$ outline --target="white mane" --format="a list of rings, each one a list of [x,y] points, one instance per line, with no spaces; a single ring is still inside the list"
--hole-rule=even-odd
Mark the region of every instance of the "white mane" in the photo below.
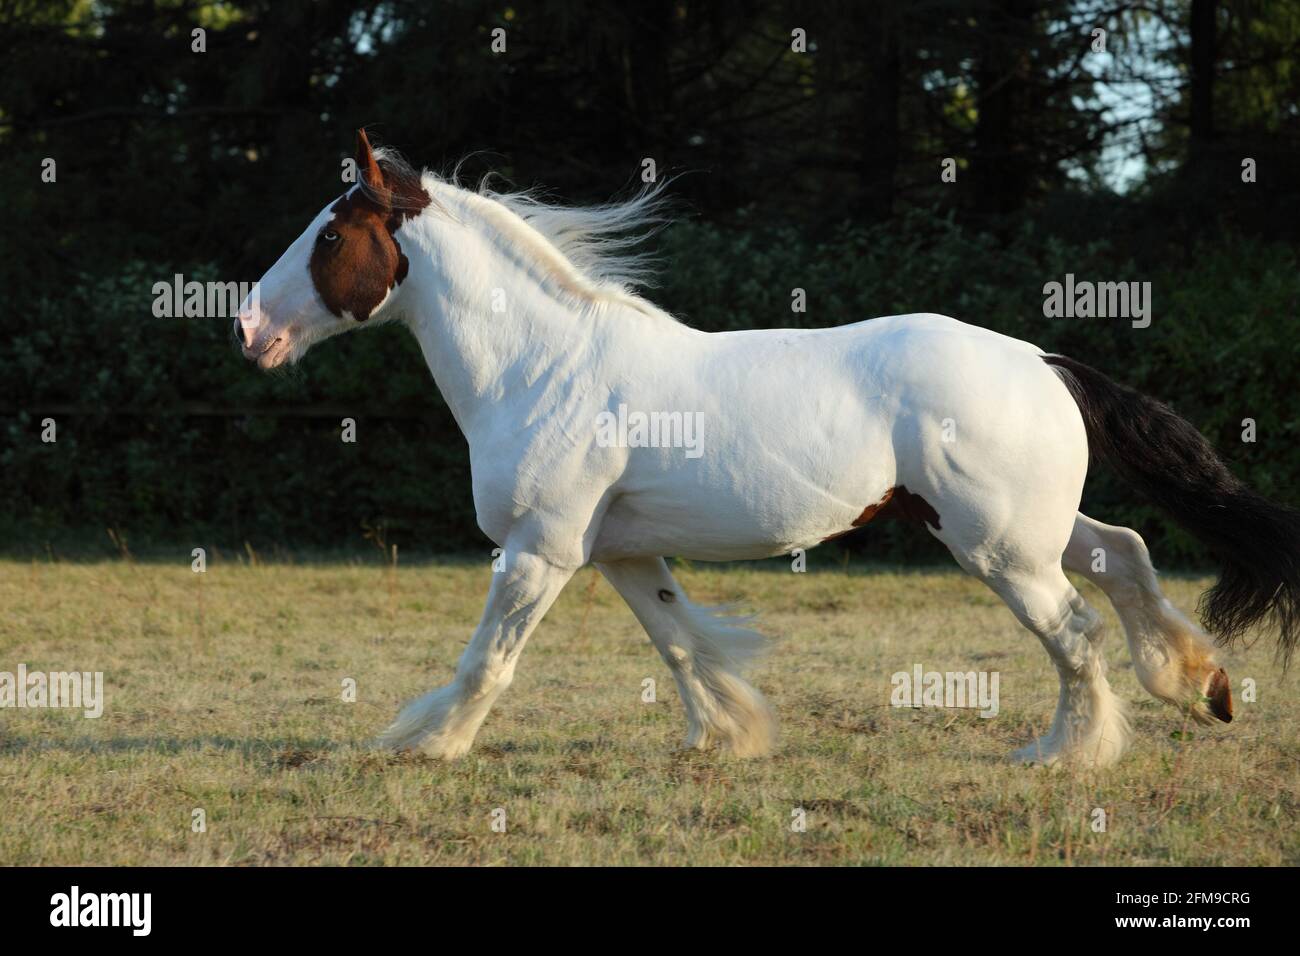
[[[436,186],[451,187],[511,245],[512,250],[557,281],[563,290],[586,300],[618,299],[642,309],[655,309],[634,291],[653,283],[655,260],[635,248],[672,221],[666,213],[665,183],[648,184],[629,199],[587,207],[565,206],[545,201],[535,190],[499,191],[490,188],[491,175],[485,176],[474,190],[460,184],[455,172],[445,177],[426,170],[418,174],[390,149],[376,149],[375,156],[385,168],[403,175],[418,175],[437,206]]]

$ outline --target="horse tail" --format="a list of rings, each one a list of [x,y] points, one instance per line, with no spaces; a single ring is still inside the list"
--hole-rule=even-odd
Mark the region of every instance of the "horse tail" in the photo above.
[[[1202,598],[1199,609],[1207,629],[1215,634],[1220,645],[1231,645],[1250,627],[1266,619],[1277,629],[1277,654],[1285,668],[1300,634],[1300,511],[1266,500],[1239,480],[1196,429],[1165,404],[1115,382],[1091,367],[1061,355],[1041,356],[1055,370],[1080,408],[1092,455],[1107,462],[1125,481],[1168,514],[1213,554],[1221,567],[1218,581]]]

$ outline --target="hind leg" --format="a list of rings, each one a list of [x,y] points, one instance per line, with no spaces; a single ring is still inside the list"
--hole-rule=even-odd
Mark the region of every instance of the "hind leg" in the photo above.
[[[744,757],[769,753],[776,741],[776,723],[770,707],[759,692],[739,676],[740,665],[761,648],[764,639],[757,633],[689,602],[660,557],[596,563],[600,570],[629,605],[673,674],[689,719],[686,747],[702,749],[717,745]]]
[[[1061,685],[1054,720],[1048,734],[1012,755],[1016,759],[1044,764],[1065,763],[1100,767],[1116,761],[1126,748],[1130,734],[1122,703],[1109,688],[1101,645],[1103,630],[1101,619],[1067,580],[1060,558],[1071,533],[1074,512],[1055,495],[1025,496],[1017,502],[991,493],[980,498],[980,505],[966,511],[950,508],[941,530],[933,532],[947,545],[961,566],[980,579],[1000,596],[1020,622],[1036,636],[1051,657]]]
[[[1226,722],[1232,720],[1232,703],[1227,673],[1218,665],[1210,639],[1163,596],[1143,539],[1131,529],[1104,524],[1079,513],[1064,556],[1064,566],[1086,577],[1107,594],[1123,624],[1138,680],[1154,696],[1188,713],[1197,722],[1211,722],[1215,717]]]
[[[1012,755],[1017,760],[1051,765],[1059,761],[1088,766],[1105,766],[1117,761],[1127,747],[1130,729],[1120,700],[1112,693],[1106,677],[1101,645],[1103,630],[1101,619],[1069,582],[1058,564],[1052,563],[1030,570],[1001,571],[983,574],[984,581],[1002,598],[1021,622],[1038,637],[1054,663],[1060,682],[1058,704],[1050,732]]]

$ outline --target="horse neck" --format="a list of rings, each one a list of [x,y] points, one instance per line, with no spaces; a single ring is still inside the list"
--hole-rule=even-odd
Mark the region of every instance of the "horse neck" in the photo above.
[[[590,347],[606,321],[617,321],[608,308],[583,308],[549,292],[539,278],[487,239],[480,242],[458,240],[453,244],[455,261],[435,263],[433,256],[418,252],[411,258],[409,278],[412,299],[403,310],[438,387],[467,439],[503,418],[528,419],[531,410],[553,398],[555,390],[573,386],[575,377],[583,373]],[[494,303],[505,305],[494,312]]]

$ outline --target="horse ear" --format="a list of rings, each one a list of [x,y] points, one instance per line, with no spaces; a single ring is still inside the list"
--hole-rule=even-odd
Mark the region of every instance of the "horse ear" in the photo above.
[[[383,173],[373,153],[364,128],[357,130],[357,139],[355,161],[359,178],[362,184],[368,187],[375,194],[386,197],[389,191],[385,183]]]

